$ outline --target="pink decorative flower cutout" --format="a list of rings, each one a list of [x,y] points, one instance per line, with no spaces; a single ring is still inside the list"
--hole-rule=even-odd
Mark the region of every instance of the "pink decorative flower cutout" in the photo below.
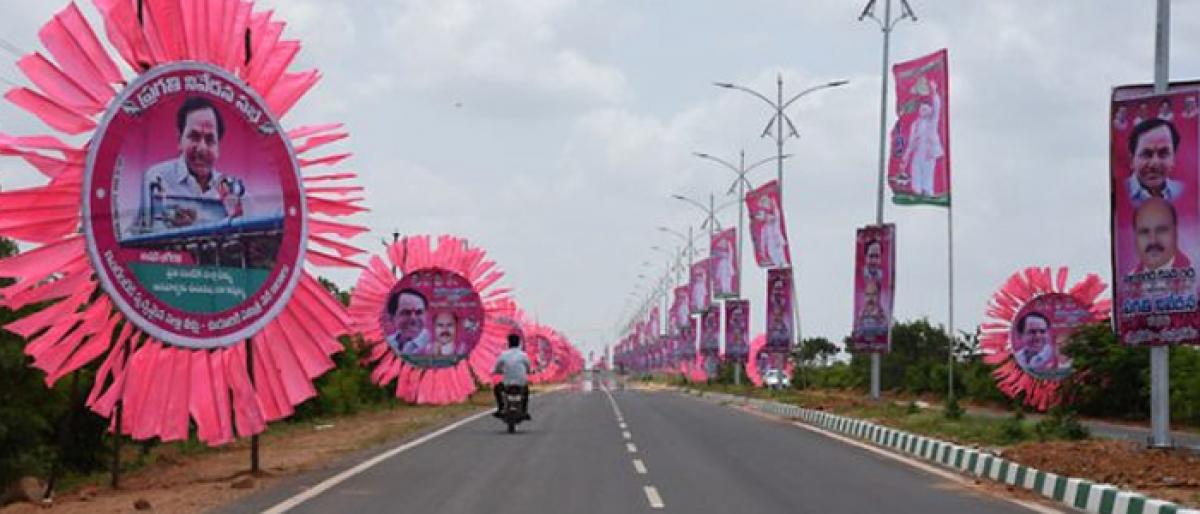
[[[137,439],[185,440],[193,423],[200,440],[214,446],[264,431],[267,422],[289,417],[296,405],[317,394],[311,381],[335,365],[329,356],[342,349],[336,338],[350,332],[349,318],[334,298],[307,271],[291,269],[290,294],[248,339],[202,347],[165,343],[128,318],[100,282],[81,230],[81,199],[104,201],[113,192],[101,187],[84,198],[93,147],[102,146],[103,139],[75,147],[53,135],[17,136],[0,133],[0,155],[22,158],[46,178],[42,185],[0,193],[0,235],[33,245],[31,251],[0,261],[0,275],[17,281],[0,291],[0,301],[11,310],[46,301],[50,306],[4,327],[30,340],[24,350],[51,383],[97,359],[101,361],[86,405],[101,416],[112,417],[117,404],[123,406],[121,431]],[[123,66],[114,60],[74,3],[67,6],[41,28],[39,35],[49,56],[36,52],[23,57],[17,65],[34,86],[11,88],[4,97],[63,135],[93,135],[113,118],[146,108],[160,98],[145,96],[118,106],[118,99],[133,95],[128,88],[164,68],[186,66],[215,70],[253,97],[235,100],[247,120],[255,120],[263,134],[277,134],[274,121],[284,116],[321,77],[317,70],[288,71],[301,43],[282,38],[284,23],[245,0],[198,2],[149,0],[139,14],[136,2],[94,0],[104,23],[104,34]],[[362,251],[344,242],[366,229],[334,220],[366,210],[358,205],[361,187],[345,184],[355,173],[325,171],[346,159],[350,154],[313,155],[318,148],[348,137],[339,123],[299,127],[286,132],[285,154],[303,171],[293,190],[304,194],[301,205],[280,209],[278,223],[297,224],[305,236],[294,255],[316,266],[357,267],[349,258]],[[230,179],[216,186],[228,215],[244,222],[241,203],[225,195],[241,195],[244,184]],[[181,258],[187,252],[165,252],[172,258]],[[206,93],[231,96],[234,89]]]
[[[1024,403],[1042,412],[1061,401],[1061,381],[1071,375],[1071,362],[1062,352],[1062,347],[1079,325],[1105,320],[1111,308],[1111,300],[1099,298],[1108,286],[1095,274],[1089,274],[1081,281],[1067,288],[1068,268],[1060,267],[1053,275],[1051,268],[1029,267],[1010,276],[1001,288],[994,293],[988,303],[985,322],[981,326],[980,344],[984,353],[984,362],[998,367],[992,373],[1000,390],[1012,398],[1021,398]]]
[[[481,249],[470,247],[466,240],[442,234],[434,241],[428,236],[407,237],[388,246],[385,257],[373,256],[357,282],[349,310],[355,330],[363,335],[367,346],[366,362],[374,367],[370,378],[378,385],[385,386],[396,381],[396,397],[415,404],[447,404],[463,402],[477,389],[476,381],[489,385],[496,357],[506,348],[511,326],[501,320],[514,318],[516,310],[508,289],[493,287],[504,275]]]

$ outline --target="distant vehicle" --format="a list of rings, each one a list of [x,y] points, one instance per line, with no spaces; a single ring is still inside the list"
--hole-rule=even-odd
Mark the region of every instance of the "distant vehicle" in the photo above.
[[[773,389],[782,389],[790,387],[790,379],[782,370],[770,369],[763,373],[763,383],[765,387]]]

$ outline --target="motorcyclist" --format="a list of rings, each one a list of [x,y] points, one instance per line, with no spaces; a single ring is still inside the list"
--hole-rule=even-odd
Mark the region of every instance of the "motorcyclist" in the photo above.
[[[501,353],[497,358],[493,374],[503,374],[502,379],[496,383],[493,389],[497,406],[496,417],[503,417],[504,403],[504,390],[506,386],[518,386],[521,390],[521,403],[525,421],[531,419],[528,410],[529,389],[527,383],[527,376],[531,366],[530,360],[521,348],[521,338],[517,333],[512,333],[507,336],[508,344],[508,349]]]

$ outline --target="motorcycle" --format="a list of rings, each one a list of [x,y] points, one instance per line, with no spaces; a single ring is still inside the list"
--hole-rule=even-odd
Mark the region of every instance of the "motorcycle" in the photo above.
[[[516,425],[528,418],[526,411],[527,406],[522,406],[522,387],[510,385],[505,387],[503,393],[504,407],[502,411],[501,419],[506,423],[508,433],[514,433]]]

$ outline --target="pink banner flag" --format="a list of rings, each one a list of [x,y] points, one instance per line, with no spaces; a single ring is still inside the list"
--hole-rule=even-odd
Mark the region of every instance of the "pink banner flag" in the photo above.
[[[888,180],[893,192],[893,202],[901,205],[924,204],[948,206],[950,202],[950,155],[948,109],[948,64],[947,51],[943,49],[929,55],[905,62],[894,64],[893,69],[897,98],[896,103],[897,119],[891,133],[892,147],[888,165]]]
[[[689,286],[685,285],[674,288],[673,302],[672,302],[670,315],[671,321],[671,332],[675,333],[687,323],[690,314],[689,301]]]
[[[895,224],[865,226],[857,230],[856,245],[854,308],[854,321],[849,351],[862,352],[886,352],[890,350],[890,330],[894,292],[895,240]]]
[[[1112,260],[1114,283],[1114,314],[1117,332],[1124,343],[1130,345],[1200,344],[1200,314],[1195,261],[1200,255],[1200,205],[1197,193],[1200,189],[1199,114],[1200,86],[1172,86],[1170,93],[1157,95],[1138,87],[1122,87],[1114,90],[1111,110],[1110,179]]]
[[[735,362],[744,362],[749,354],[749,317],[750,307],[749,300],[743,299],[725,300],[725,351],[726,359]]]
[[[720,309],[710,309],[701,314],[700,343],[700,353],[707,355],[718,355],[720,351]]]
[[[710,265],[708,258],[695,262],[692,266],[690,272],[689,295],[689,308],[692,313],[700,313],[709,309],[711,302],[711,282],[709,274]]]
[[[794,332],[792,310],[792,268],[780,268],[768,270],[767,291],[767,320],[766,324],[767,333],[766,352],[787,352],[791,347],[794,337]]]
[[[680,347],[679,356],[684,360],[694,359],[696,354],[697,323],[694,318],[689,318],[682,328],[678,339]]]
[[[786,233],[786,228],[777,181],[773,180],[747,193],[745,200],[750,218],[750,228],[755,250],[756,263],[764,268],[790,267],[790,253]]]
[[[740,294],[739,287],[738,272],[737,237],[735,228],[729,228],[713,235],[711,240],[710,257],[711,268],[710,273],[713,285],[713,295],[717,298],[734,298]]]
[[[647,330],[651,337],[656,337],[661,334],[660,325],[661,324],[660,317],[660,311],[657,305],[653,307],[652,306],[647,324]]]

